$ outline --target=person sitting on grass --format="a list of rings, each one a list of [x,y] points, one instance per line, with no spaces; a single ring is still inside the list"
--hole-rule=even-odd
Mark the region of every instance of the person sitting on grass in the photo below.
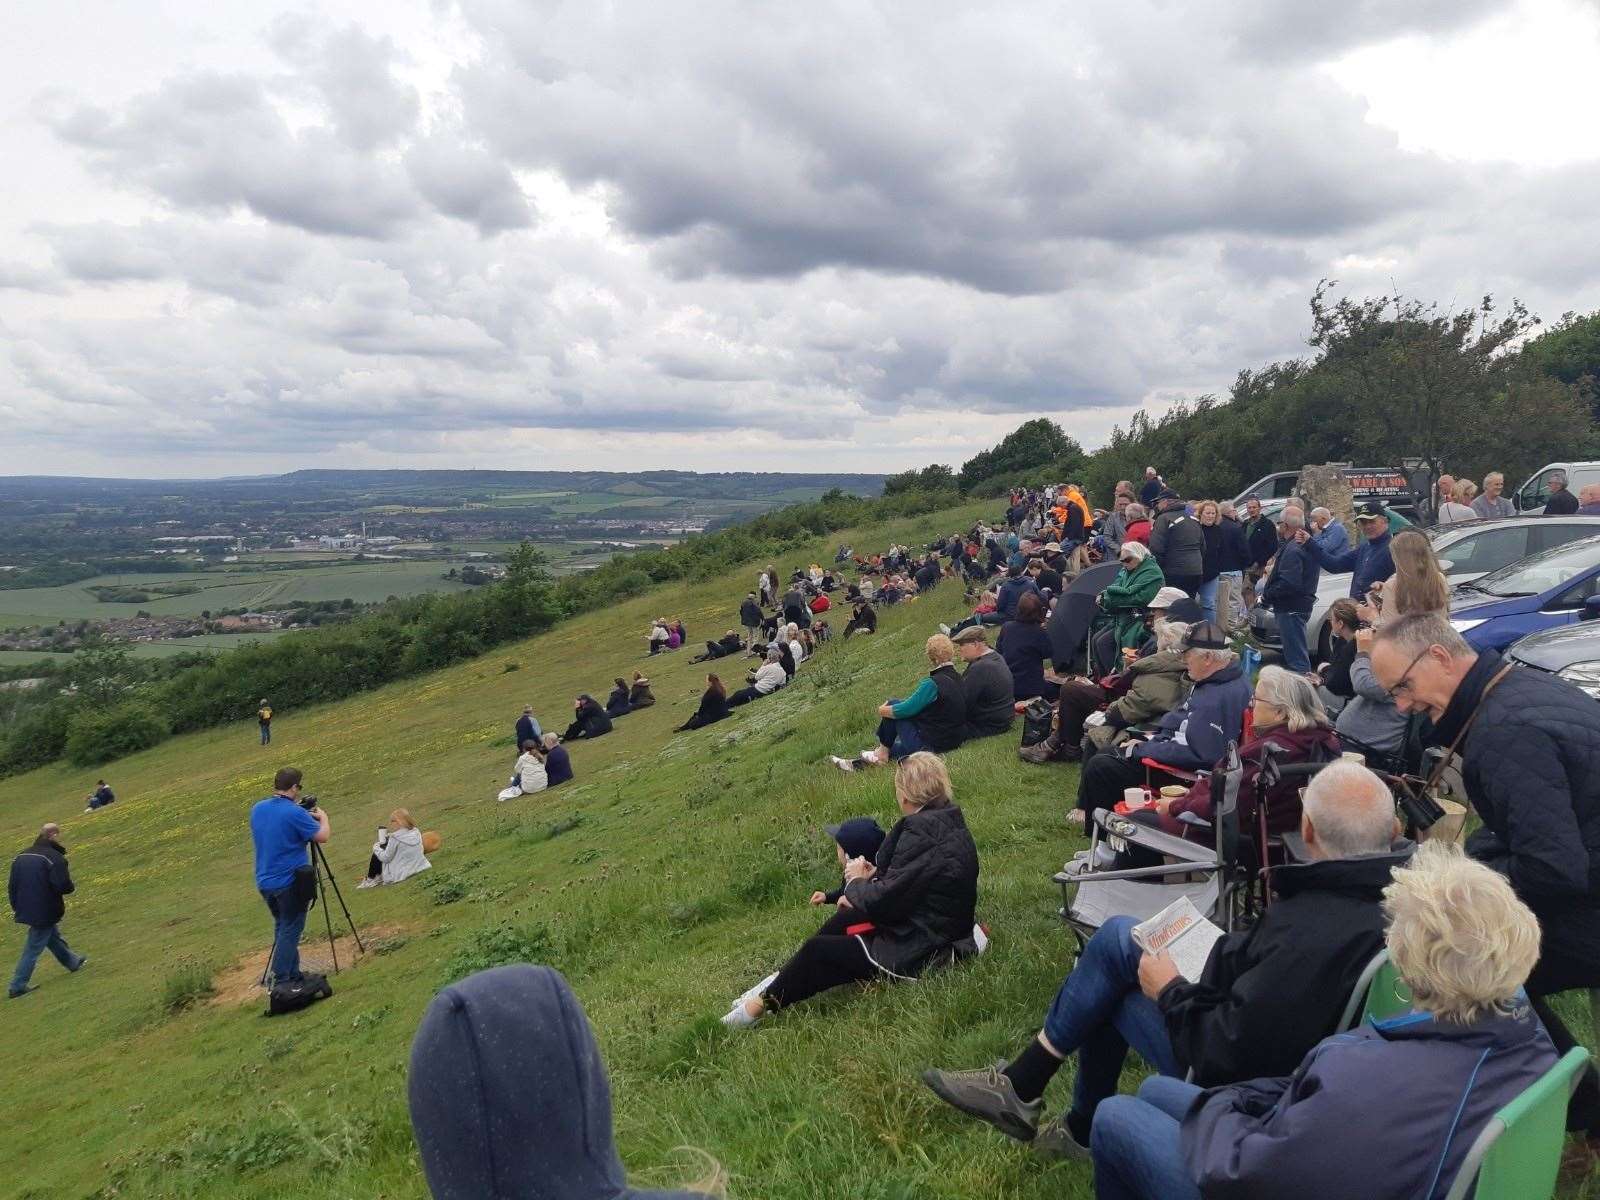
[[[612,731],[613,727],[611,719],[603,708],[589,694],[580,694],[574,701],[575,718],[561,737],[563,741],[573,740],[577,738],[594,738],[602,736]]]
[[[431,1000],[411,1044],[407,1084],[409,1111],[428,1194],[435,1200],[484,1200],[490,1196],[564,1200],[704,1200],[720,1191],[711,1181],[694,1191],[644,1191],[630,1188],[614,1142],[610,1090],[606,1070],[585,1011],[560,973],[550,967],[516,964],[481,971],[446,987]]]
[[[99,779],[97,783],[96,789],[86,797],[87,806],[85,812],[91,812],[111,804],[115,801],[115,796],[111,788],[104,779]]]
[[[1056,995],[1040,1031],[1004,1069],[923,1072],[923,1081],[946,1103],[1051,1157],[1086,1157],[1106,1101],[1114,1095],[1130,1045],[1158,1074],[1179,1079],[1192,1070],[1195,1084],[1210,1087],[1288,1073],[1335,1026],[1362,970],[1383,944],[1382,890],[1410,847],[1390,848],[1398,830],[1393,799],[1383,781],[1359,764],[1341,761],[1314,777],[1305,795],[1301,830],[1312,859],[1273,871],[1276,899],[1251,929],[1227,934],[1214,944],[1198,981],[1181,977],[1169,954],[1144,954],[1133,939],[1134,917],[1112,916],[1091,936]],[[1077,1053],[1071,1109],[1039,1129],[1045,1090],[1068,1056]],[[1307,1198],[1326,1194],[1311,1188]]]
[[[407,809],[398,808],[391,813],[387,826],[380,829],[370,857],[366,877],[357,885],[359,889],[398,883],[432,867],[425,855],[421,834]]]
[[[697,663],[723,657],[738,655],[744,650],[743,638],[735,631],[730,629],[720,639],[705,642],[705,652],[694,657],[691,661]]]
[[[1044,601],[1040,595],[1029,593],[1019,599],[1016,618],[1002,627],[995,646],[1012,673],[1014,695],[1018,699],[1041,697],[1054,702],[1059,695],[1059,685],[1046,679],[1044,663],[1053,658],[1053,647],[1044,625],[1046,614]]]
[[[648,650],[651,655],[655,655],[667,649],[670,636],[664,618],[657,618],[653,623],[648,636]]]
[[[729,701],[723,683],[716,674],[708,674],[706,678],[707,684],[696,712],[682,725],[678,727],[678,731],[687,731],[699,728],[722,720],[730,715]]]
[[[654,705],[656,700],[651,689],[650,680],[637,671],[632,674],[629,696],[630,707],[636,710]]]
[[[1208,1090],[1170,1078],[1148,1079],[1136,1096],[1113,1097],[1101,1106],[1090,1136],[1097,1196],[1138,1200],[1199,1200],[1207,1196],[1297,1196],[1331,1200],[1438,1198],[1452,1192],[1467,1155],[1496,1113],[1531,1088],[1559,1058],[1522,990],[1539,955],[1540,925],[1503,875],[1465,857],[1454,843],[1435,841],[1423,845],[1409,866],[1396,869],[1383,895],[1388,955],[1413,1000],[1413,1011],[1322,1040],[1295,1067]],[[1512,1185],[1498,1194],[1531,1194]]]
[[[549,784],[545,758],[540,743],[532,739],[527,739],[521,745],[522,752],[515,764],[509,786],[498,795],[497,799],[504,802],[519,796],[544,790]]]
[[[560,743],[560,739],[554,733],[546,733],[543,738],[544,762],[548,786],[553,787],[573,779],[574,775],[569,753]]]
[[[609,695],[605,707],[606,715],[613,719],[629,714],[632,710],[630,699],[630,687],[628,681],[623,677],[614,677],[614,688]]]
[[[869,817],[856,817],[832,826],[826,826],[825,830],[833,840],[841,869],[854,857],[874,862],[886,835],[877,821]],[[828,891],[816,890],[811,894],[809,902],[814,906],[827,905],[836,906],[849,881],[843,880],[839,887]]]
[[[902,700],[892,699],[879,706],[878,744],[851,761],[832,755],[830,761],[841,770],[850,771],[903,758],[916,751],[925,749],[943,753],[958,747],[966,737],[967,705],[961,677],[953,666],[955,647],[948,635],[936,634],[928,638],[924,648],[931,670],[910,696]]]
[[[783,650],[778,644],[767,647],[763,665],[750,675],[747,686],[733,693],[728,699],[729,707],[737,707],[771,694],[788,683],[790,675],[783,665]]]
[[[878,979],[910,979],[979,951],[975,918],[979,856],[960,809],[954,805],[949,777],[940,757],[921,750],[898,762],[894,786],[901,815],[872,862],[854,857],[845,863],[845,886],[834,913],[777,973],[762,981],[734,1003],[722,1022],[734,1028],[752,1026],[764,1015],[834,987]]]
[[[843,636],[848,639],[852,633],[873,634],[877,631],[877,620],[876,613],[870,602],[863,597],[855,600],[852,615],[844,630]]]

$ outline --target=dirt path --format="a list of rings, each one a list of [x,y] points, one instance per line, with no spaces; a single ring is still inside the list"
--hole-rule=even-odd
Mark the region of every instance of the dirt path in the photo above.
[[[249,1002],[265,1002],[265,990],[260,983],[270,951],[270,947],[244,956],[217,974],[213,982],[216,990],[206,1003],[214,1006],[231,1006]],[[366,947],[365,954],[358,952],[355,941],[349,933],[336,937],[334,946],[340,973],[357,968],[372,957],[378,947],[404,937],[408,931],[403,925],[377,926],[363,931],[362,940]],[[325,935],[321,940],[308,937],[301,943],[302,970],[333,976],[333,961]]]

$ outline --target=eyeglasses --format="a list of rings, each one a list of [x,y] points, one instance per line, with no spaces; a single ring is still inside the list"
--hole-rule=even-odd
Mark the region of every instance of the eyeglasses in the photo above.
[[[1413,685],[1409,675],[1433,647],[1431,645],[1426,647],[1413,658],[1400,679],[1392,688],[1388,689],[1388,694],[1391,699],[1399,699],[1402,693],[1410,693]]]

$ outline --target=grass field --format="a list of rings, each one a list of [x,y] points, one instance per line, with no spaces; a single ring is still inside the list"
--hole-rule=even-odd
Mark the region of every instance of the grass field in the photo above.
[[[565,971],[589,1013],[611,1072],[621,1151],[637,1184],[667,1188],[704,1174],[691,1146],[725,1166],[732,1196],[780,1200],[909,1200],[922,1197],[1080,1200],[1093,1191],[1086,1164],[1049,1164],[937,1103],[916,1079],[925,1065],[978,1066],[1014,1049],[1032,1033],[1072,957],[1048,876],[1082,842],[1062,820],[1075,770],[1020,765],[1014,735],[971,745],[950,756],[951,777],[981,853],[980,915],[995,932],[985,958],[917,983],[833,993],[739,1034],[717,1023],[732,997],[778,964],[821,919],[805,896],[837,881],[837,865],[820,825],[858,814],[894,819],[890,774],[840,775],[824,759],[869,745],[878,701],[909,689],[924,672],[923,638],[962,609],[956,585],[883,613],[878,635],[826,648],[789,688],[704,731],[672,733],[693,709],[706,672],[683,653],[647,659],[641,633],[663,606],[683,615],[696,641],[727,627],[750,570],[622,604],[459,667],[309,712],[279,711],[270,749],[257,746],[253,722],[183,737],[104,769],[120,800],[94,816],[78,815],[92,774],[57,766],[0,783],[0,832],[20,848],[46,818],[62,821],[78,887],[62,930],[91,964],[71,977],[47,957],[35,976],[39,991],[2,1009],[9,1086],[0,1090],[0,1154],[8,1197],[425,1197],[403,1091],[409,1039],[436,988],[518,946]],[[301,765],[334,822],[328,855],[374,952],[334,980],[336,997],[304,1013],[265,1022],[259,993],[165,1009],[219,972],[230,985],[267,949],[271,925],[253,886],[246,813],[282,763]],[[621,720],[611,737],[573,745],[574,784],[504,805],[492,799],[512,765],[511,723],[525,701],[557,729],[576,691],[604,692],[611,677],[638,668],[653,677],[659,705]],[[355,892],[376,826],[401,804],[445,839],[429,875],[394,888]],[[945,513],[821,539],[779,560],[780,567],[817,559],[837,544],[915,543],[958,522]],[[313,912],[306,959],[326,959]],[[1054,1082],[1046,1102],[1064,1105],[1071,1069]]]

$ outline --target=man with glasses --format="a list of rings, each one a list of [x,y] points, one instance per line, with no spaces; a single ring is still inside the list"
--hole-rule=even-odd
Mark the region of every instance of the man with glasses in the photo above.
[[[318,806],[307,809],[300,803],[302,771],[288,766],[275,773],[274,794],[255,803],[250,813],[250,826],[254,846],[256,884],[274,920],[274,941],[269,969],[275,983],[301,979],[298,948],[315,882],[307,848],[310,842],[327,843],[331,831],[327,816]]]
[[[1576,1044],[1545,1003],[1545,997],[1571,989],[1600,987],[1600,709],[1592,698],[1554,674],[1506,663],[1495,651],[1475,652],[1442,614],[1424,612],[1385,623],[1373,636],[1370,668],[1402,713],[1425,712],[1435,724],[1431,742],[1456,749],[1467,795],[1483,824],[1466,842],[1468,854],[1505,875],[1541,925],[1541,956],[1526,989],[1559,1050]],[[1591,1068],[1574,1099],[1569,1124],[1600,1136],[1600,1084]]]

